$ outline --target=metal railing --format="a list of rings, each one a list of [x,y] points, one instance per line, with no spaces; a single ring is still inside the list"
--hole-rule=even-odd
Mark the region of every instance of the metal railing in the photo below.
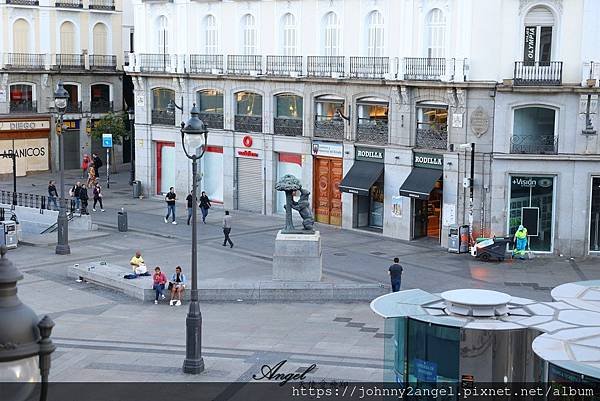
[[[558,154],[558,137],[554,135],[540,135],[532,134],[530,135],[513,135],[511,138],[511,153],[516,154]]]
[[[84,58],[82,54],[56,54],[56,66],[60,69],[79,69],[84,68],[85,64],[84,63]]]
[[[83,4],[81,0],[57,0],[55,3],[55,7],[66,8],[83,8]]]
[[[267,75],[288,76],[296,75],[297,76],[302,75],[303,67],[303,60],[302,56],[267,56],[267,62],[266,73]]]
[[[19,5],[24,5],[39,6],[39,0],[6,0],[6,4]]]
[[[99,100],[92,100],[90,103],[90,112],[95,113],[106,113],[111,112],[114,110],[112,101],[101,99],[97,99]]]
[[[242,131],[255,132],[260,133],[263,129],[263,124],[262,117],[255,116],[239,115],[235,115],[234,123],[234,127],[235,131]]]
[[[303,132],[303,123],[302,119],[283,118],[276,117],[274,120],[274,135],[291,136],[302,136]]]
[[[46,196],[33,194],[24,193],[0,190],[0,203],[12,205],[43,210],[49,208]],[[58,197],[57,202],[58,204]]]
[[[82,111],[82,103],[81,101],[77,102],[73,102],[69,101],[68,100],[67,105],[65,112],[68,113],[81,113]]]
[[[173,126],[175,125],[175,113],[170,113],[166,110],[151,110],[151,118],[152,124],[166,125]]]
[[[216,113],[200,112],[199,117],[208,128],[219,129],[224,129],[224,115],[221,113]]]
[[[11,101],[9,105],[9,113],[37,113],[37,101],[27,100],[29,101]]]
[[[417,128],[416,135],[416,148],[433,149],[447,149],[448,139],[448,134],[447,129],[418,128]]]
[[[45,69],[46,54],[20,53],[8,53],[6,61],[5,68],[21,68],[31,70]]]
[[[307,56],[307,75],[313,77],[343,77],[345,74],[345,56]]]
[[[223,55],[202,55],[194,54],[190,56],[190,63],[189,67],[190,73],[203,73],[210,74],[214,72],[219,74],[223,73]]]
[[[140,72],[166,72],[170,69],[171,65],[171,58],[169,54],[140,54],[139,56]]]
[[[358,118],[356,141],[360,142],[382,144],[387,144],[389,136],[388,123],[387,119],[382,119]]]
[[[314,127],[314,136],[317,137],[335,139],[340,140],[344,140],[344,121],[339,121],[335,119],[331,118],[327,118],[324,116],[316,116]]]
[[[373,79],[384,79],[390,71],[389,57],[350,57],[350,77],[356,78]]]
[[[262,56],[258,55],[228,55],[227,60],[227,74],[240,75],[262,74]]]
[[[446,73],[446,58],[404,58],[404,80],[440,80]]]
[[[117,59],[115,55],[89,55],[89,63],[90,69],[101,70],[116,70],[117,64]]]
[[[106,10],[115,10],[115,4],[114,0],[89,0],[89,9]]]
[[[543,86],[550,85],[554,86],[562,84],[562,68],[563,62],[559,61],[539,62],[530,62],[516,61],[514,68],[514,79],[513,84],[516,86]]]

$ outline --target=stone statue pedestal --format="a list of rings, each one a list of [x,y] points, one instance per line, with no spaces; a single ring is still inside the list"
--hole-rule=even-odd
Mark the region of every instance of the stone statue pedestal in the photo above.
[[[320,232],[318,231],[308,234],[285,234],[280,230],[277,235],[275,245],[275,251],[273,259],[273,280],[288,281],[319,282],[322,277],[322,250]]]

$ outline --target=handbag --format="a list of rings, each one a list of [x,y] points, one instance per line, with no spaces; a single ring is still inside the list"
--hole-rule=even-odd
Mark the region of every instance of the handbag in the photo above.
[[[169,282],[168,289],[169,291],[172,290],[173,286],[173,283],[171,282]]]

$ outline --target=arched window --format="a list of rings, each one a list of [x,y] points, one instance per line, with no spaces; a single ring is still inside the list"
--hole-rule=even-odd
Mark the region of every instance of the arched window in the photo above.
[[[524,42],[524,61],[529,63],[540,62],[550,62],[552,53],[552,42],[554,23],[554,16],[548,8],[541,6],[536,6],[529,11],[525,17]]]
[[[511,140],[511,153],[540,154],[552,154],[556,153],[556,141],[555,130],[556,110],[545,107],[524,107],[514,110],[513,134]]]
[[[157,49],[159,54],[169,54],[169,49],[168,26],[168,21],[166,16],[160,16],[157,21],[157,30],[158,34]]]
[[[93,31],[93,54],[98,55],[105,55],[109,54],[108,45],[108,29],[106,25],[102,23],[99,23],[94,26]]]
[[[14,22],[13,27],[13,53],[29,53],[29,23],[23,19],[19,19]]]
[[[435,8],[430,11],[426,19],[426,52],[428,58],[445,58],[445,52],[446,20],[442,10]]]
[[[66,21],[61,25],[60,30],[60,48],[61,54],[76,54],[76,33],[75,26],[72,22]]]
[[[324,20],[324,33],[323,38],[324,52],[325,56],[339,56],[340,38],[340,30],[338,17],[335,12],[330,12],[325,15]]]
[[[255,55],[257,52],[257,35],[255,18],[251,14],[247,14],[242,18],[243,36],[243,55]]]
[[[367,21],[368,21],[367,25],[368,29],[367,36],[367,55],[371,57],[382,57],[384,52],[384,19],[381,13],[377,11],[372,11],[369,15]]]
[[[303,97],[288,93],[284,94],[275,95],[276,111],[274,122],[274,132],[276,135],[295,136],[302,136],[303,132]]]
[[[283,50],[283,55],[288,56],[295,56],[297,51],[296,47],[297,33],[296,35],[297,30],[295,17],[290,13],[286,13],[282,19],[282,28]]]
[[[218,38],[218,31],[216,19],[213,15],[207,15],[205,19],[204,32],[205,54],[211,55],[213,54],[217,54],[219,45]]]
[[[223,129],[223,115],[224,111],[223,104],[224,104],[223,97],[223,92],[216,90],[201,90],[196,93],[196,98],[197,106],[200,112],[200,118],[205,124],[209,128]]]

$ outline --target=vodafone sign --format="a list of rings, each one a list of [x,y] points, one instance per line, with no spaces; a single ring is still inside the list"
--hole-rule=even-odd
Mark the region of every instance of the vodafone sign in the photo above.
[[[247,135],[243,137],[242,142],[244,146],[248,148],[252,147],[253,144],[253,140],[251,136]]]

